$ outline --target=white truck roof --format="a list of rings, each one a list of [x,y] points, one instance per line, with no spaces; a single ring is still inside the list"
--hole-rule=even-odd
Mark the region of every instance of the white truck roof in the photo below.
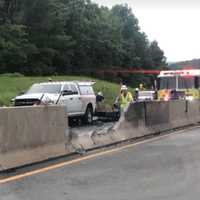
[[[93,81],[51,81],[47,82],[37,83],[34,84],[44,85],[48,85],[61,84],[61,85],[68,84],[76,84],[80,86],[91,86],[95,84],[97,82]]]
[[[175,70],[161,71],[158,77],[159,78],[164,77],[168,77],[183,76],[200,76],[200,70],[198,69],[192,69],[190,70]]]

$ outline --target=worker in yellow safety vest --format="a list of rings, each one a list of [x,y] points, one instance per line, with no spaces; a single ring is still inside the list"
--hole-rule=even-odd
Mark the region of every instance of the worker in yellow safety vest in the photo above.
[[[120,105],[121,110],[123,111],[126,106],[131,102],[133,102],[133,98],[132,94],[128,91],[128,89],[126,85],[122,85],[120,93],[118,100],[118,101]]]
[[[142,91],[146,90],[145,89],[144,85],[141,83],[139,86],[139,90]]]

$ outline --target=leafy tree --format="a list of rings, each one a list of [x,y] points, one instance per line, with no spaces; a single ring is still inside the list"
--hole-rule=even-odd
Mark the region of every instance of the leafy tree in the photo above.
[[[28,40],[26,31],[26,27],[22,25],[12,25],[6,24],[0,26],[0,54],[1,72],[23,72],[27,71],[26,66],[28,59],[29,55],[33,52],[37,52],[37,49],[34,44],[31,44]]]
[[[25,74],[36,75],[76,73],[83,70],[87,75],[91,71],[97,71],[100,69],[117,67],[124,68],[130,67],[147,69],[160,68],[165,64],[164,52],[159,47],[156,41],[150,42],[145,34],[140,31],[139,22],[128,5],[117,5],[110,9],[106,7],[100,7],[89,0],[0,0],[0,59],[1,73],[18,71]],[[129,75],[125,78],[129,81],[134,79]]]
[[[152,59],[154,67],[157,68],[163,67],[161,66],[164,65],[165,65],[166,59],[164,56],[164,52],[162,51],[158,45],[158,42],[157,41],[153,41],[150,45],[150,55]]]

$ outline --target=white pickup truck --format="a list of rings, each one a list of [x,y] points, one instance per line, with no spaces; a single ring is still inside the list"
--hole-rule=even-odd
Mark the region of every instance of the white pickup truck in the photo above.
[[[139,91],[138,90],[137,101],[141,102],[146,101],[151,101],[155,100],[155,91]]]
[[[65,105],[67,109],[68,115],[70,117],[82,117],[86,123],[92,123],[93,118],[93,114],[95,110],[96,106],[96,97],[92,87],[96,82],[83,82],[73,81],[71,82],[65,81],[61,82],[49,82],[33,84],[29,90],[25,94],[15,97],[14,102],[14,106],[24,106],[41,105],[56,104]]]

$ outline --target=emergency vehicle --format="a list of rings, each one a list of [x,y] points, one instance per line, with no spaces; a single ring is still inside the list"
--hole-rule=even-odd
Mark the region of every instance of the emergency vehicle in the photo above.
[[[158,100],[162,100],[166,101],[174,99],[182,99],[191,100],[200,99],[200,70],[198,69],[185,69],[181,70],[161,71],[159,75],[158,76],[158,85],[157,87],[158,91],[157,96],[158,94]]]

